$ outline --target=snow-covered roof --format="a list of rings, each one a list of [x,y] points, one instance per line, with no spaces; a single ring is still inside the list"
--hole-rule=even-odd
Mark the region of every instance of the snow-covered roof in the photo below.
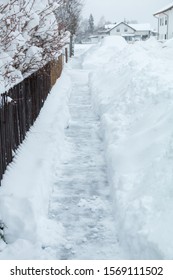
[[[167,11],[173,8],[173,2],[171,2],[171,3],[167,5],[161,9],[154,13],[154,15],[157,15]]]
[[[137,24],[130,24],[123,22],[118,22],[120,23],[114,24],[105,25],[105,29],[113,30],[111,29],[113,29],[122,23],[123,24],[124,24],[130,27],[136,31],[144,31],[151,30],[151,27],[149,23]]]
[[[146,23],[142,24],[128,24],[128,25],[137,31],[146,31],[151,30],[151,27],[149,23]]]
[[[123,24],[135,30],[131,25],[124,22],[118,22],[118,23],[111,26],[113,27],[108,30],[111,30],[120,25],[121,24]]]

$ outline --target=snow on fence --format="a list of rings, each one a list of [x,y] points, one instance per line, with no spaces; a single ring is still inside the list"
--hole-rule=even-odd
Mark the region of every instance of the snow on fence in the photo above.
[[[7,92],[0,95],[0,162],[0,181],[1,181],[7,166],[12,160],[16,150],[25,138],[26,133],[33,124],[37,117],[52,87],[61,74],[62,69],[63,65],[63,55],[60,55],[57,61],[51,61],[38,71],[34,73],[23,81],[12,88]]]

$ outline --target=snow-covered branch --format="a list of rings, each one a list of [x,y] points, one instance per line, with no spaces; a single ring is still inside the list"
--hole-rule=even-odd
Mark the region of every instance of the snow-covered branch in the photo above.
[[[59,32],[59,22],[54,12],[61,9],[63,4],[63,0],[42,0],[41,2],[38,0],[27,1],[21,0],[0,0],[0,28],[1,32],[0,39],[0,74],[1,92],[8,89],[16,83],[21,81],[25,76],[30,74],[41,67],[56,56],[65,43],[69,34],[63,30],[63,32]]]

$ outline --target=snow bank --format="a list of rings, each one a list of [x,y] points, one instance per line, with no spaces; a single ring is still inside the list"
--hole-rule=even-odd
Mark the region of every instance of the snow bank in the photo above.
[[[167,40],[163,45],[163,47],[173,48],[173,39],[169,39],[171,40]]]
[[[37,120],[28,133],[26,138],[23,143],[18,149],[12,164],[10,164],[4,176],[0,190],[0,220],[5,222],[4,232],[6,241],[8,246],[1,240],[0,247],[0,259],[26,259],[55,258],[49,247],[52,246],[57,247],[63,240],[63,228],[61,224],[54,222],[48,218],[49,197],[51,192],[55,171],[55,161],[56,165],[60,162],[63,149],[64,135],[64,129],[68,124],[69,114],[67,105],[71,89],[71,81],[68,75],[64,72],[53,88],[45,103]]]
[[[86,56],[83,66],[91,69],[90,80],[90,86],[92,93],[93,102],[96,112],[100,118],[102,126],[109,171],[109,178],[111,183],[114,200],[115,212],[115,219],[119,227],[119,236],[123,246],[131,252],[132,258],[141,259],[173,259],[173,244],[172,240],[173,230],[172,219],[173,221],[173,193],[172,189],[173,181],[173,92],[172,76],[173,70],[172,56],[169,48],[162,48],[163,45],[152,39],[145,42],[138,42],[133,45],[128,45],[120,38],[109,37],[98,47],[95,46]],[[115,41],[120,39],[120,44],[117,48]]]
[[[127,44],[127,43],[123,37],[119,36],[108,36],[102,39],[104,40],[101,41],[101,45],[107,48],[108,47],[112,47],[120,50],[124,48]]]
[[[106,37],[99,43],[99,47],[98,49],[98,45],[93,46],[87,53],[87,54],[84,61],[83,60],[83,65],[85,68],[98,67],[100,68],[105,66],[105,63],[109,64],[111,61],[115,53],[121,49],[125,48],[127,44],[124,38],[120,36],[113,36],[111,37]],[[97,56],[96,57],[96,52],[97,52]]]

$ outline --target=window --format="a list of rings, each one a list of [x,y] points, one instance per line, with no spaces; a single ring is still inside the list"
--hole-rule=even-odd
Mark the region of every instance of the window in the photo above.
[[[160,18],[160,26],[163,26],[164,24],[164,18],[162,18],[164,17]]]
[[[165,39],[164,37],[165,41],[167,39],[167,35],[165,33]]]
[[[126,28],[125,27],[124,32],[128,32],[128,29]]]
[[[120,28],[116,28],[118,29],[115,31],[120,32]]]
[[[167,18],[167,17],[165,17],[165,25],[167,25],[167,21],[168,23]]]

